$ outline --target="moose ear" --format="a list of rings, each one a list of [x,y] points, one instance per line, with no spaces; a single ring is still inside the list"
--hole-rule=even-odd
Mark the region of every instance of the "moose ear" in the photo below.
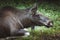
[[[30,10],[32,13],[32,14],[36,14],[37,9],[37,5],[36,2]]]

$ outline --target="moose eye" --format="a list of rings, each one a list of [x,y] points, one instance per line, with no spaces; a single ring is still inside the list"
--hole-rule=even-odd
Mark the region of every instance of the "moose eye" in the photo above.
[[[34,15],[34,17],[39,17],[39,15]]]
[[[38,15],[33,15],[34,18],[39,20],[40,18],[40,16]]]

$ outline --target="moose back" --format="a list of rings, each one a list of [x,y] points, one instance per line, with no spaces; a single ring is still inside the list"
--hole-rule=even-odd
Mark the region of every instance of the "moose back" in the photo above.
[[[10,6],[6,6],[1,8],[0,11],[0,39],[2,37],[13,36],[11,35],[15,36],[19,35],[20,37],[20,35],[25,33],[25,31],[21,30],[21,31],[20,33],[20,29],[23,29],[28,27],[32,27],[33,30],[35,25],[36,26],[37,25],[38,26],[42,26],[51,27],[52,25],[52,20],[51,20],[43,15],[37,13],[37,5],[35,3],[31,8],[23,9],[18,9],[14,7]],[[22,31],[23,31],[23,32],[22,33]]]

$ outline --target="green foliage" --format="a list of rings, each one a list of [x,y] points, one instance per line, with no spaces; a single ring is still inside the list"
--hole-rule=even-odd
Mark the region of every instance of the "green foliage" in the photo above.
[[[36,28],[37,31],[31,32],[33,34],[31,34],[33,38],[33,40],[46,40],[44,39],[49,40],[58,40],[60,39],[56,37],[60,37],[57,35],[60,35],[60,6],[58,6],[55,4],[46,3],[42,3],[39,7],[38,10],[44,15],[48,17],[52,20],[53,20],[54,25],[53,26],[52,28],[47,28],[43,27],[45,28],[42,27],[42,30],[38,31]],[[41,28],[40,27],[40,29],[41,29]],[[34,39],[34,37],[35,37],[35,38]],[[32,39],[31,38],[31,40],[32,40]]]
[[[39,8],[40,12],[44,13],[42,14],[48,17],[52,20],[54,21],[54,28],[56,29],[60,29],[59,25],[60,27],[60,17],[59,19],[60,15],[60,6],[55,5],[57,4],[44,3],[40,5]]]
[[[52,20],[52,19],[54,24],[52,28],[40,27],[40,29],[37,28],[34,31],[30,31],[31,35],[27,37],[22,37],[22,38],[19,38],[15,40],[43,40],[46,39],[46,40],[56,40],[57,39],[57,37],[60,37],[58,35],[60,35],[59,33],[60,33],[59,29],[60,30],[60,6],[57,5],[52,3],[46,3],[46,2],[43,2],[42,4],[40,4],[38,9],[44,15],[48,17]],[[0,2],[0,9],[2,6],[6,6],[6,5],[13,6],[18,8],[21,9],[21,8],[24,9],[24,8],[27,8],[28,6],[32,6],[32,3],[30,4],[30,1],[26,2],[25,4],[22,4],[22,3],[18,3],[18,0],[16,4],[16,1],[11,1],[11,2]],[[56,37],[57,36],[57,37]],[[58,40],[59,40],[59,39]]]

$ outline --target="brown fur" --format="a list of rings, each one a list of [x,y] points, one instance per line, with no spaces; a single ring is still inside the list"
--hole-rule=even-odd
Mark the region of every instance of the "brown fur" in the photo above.
[[[30,9],[19,9],[9,6],[4,6],[6,7],[2,7],[0,10],[0,37],[5,37],[13,35],[16,35],[16,31],[17,32],[21,29],[34,26],[36,25],[41,26],[41,25],[48,26],[43,24],[45,23],[48,24],[47,21],[50,22],[49,21],[51,20],[46,17],[42,15],[42,17],[40,14],[36,15],[37,7],[38,6],[35,6]],[[21,33],[17,33],[17,35],[20,34]],[[49,23],[49,27],[50,27],[50,23]],[[46,19],[47,19],[47,20],[46,21]],[[40,20],[41,20],[41,21],[40,22]],[[45,21],[47,22],[44,22]],[[19,36],[20,36],[21,35],[19,35]]]

